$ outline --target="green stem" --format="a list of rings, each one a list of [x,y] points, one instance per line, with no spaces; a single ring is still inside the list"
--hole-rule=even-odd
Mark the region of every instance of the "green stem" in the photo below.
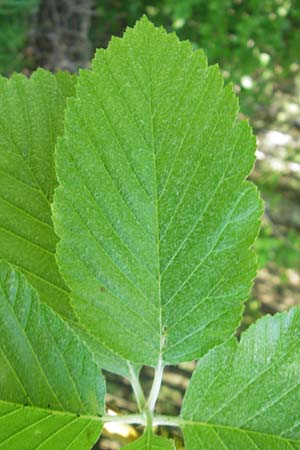
[[[129,362],[127,363],[130,375],[130,380],[132,387],[137,403],[139,411],[141,412],[144,410],[146,402],[142,388],[138,377],[131,363]]]
[[[158,396],[159,396],[160,389],[162,381],[164,367],[162,359],[162,357],[160,356],[157,367],[156,366],[155,374],[152,387],[148,398],[147,403],[148,407],[151,412],[154,411]]]
[[[181,427],[185,422],[185,420],[180,417],[176,416],[158,415],[154,415],[153,420],[153,426],[162,426]]]
[[[119,415],[113,416],[104,416],[100,418],[103,423],[115,422],[129,424],[134,424],[147,426],[147,428],[152,428],[152,426],[164,426],[179,427],[185,423],[186,421],[180,417],[163,415],[153,415],[148,409],[148,414],[146,411],[146,418],[144,415],[140,414]]]
[[[149,408],[147,404],[145,408],[145,413],[147,426],[147,430],[152,430],[153,424],[153,414],[151,410]]]
[[[108,415],[106,416],[102,416],[100,420],[104,423],[109,423],[111,422],[116,423],[129,424],[146,425],[145,417],[141,414],[130,414],[128,415],[118,415],[112,416]]]

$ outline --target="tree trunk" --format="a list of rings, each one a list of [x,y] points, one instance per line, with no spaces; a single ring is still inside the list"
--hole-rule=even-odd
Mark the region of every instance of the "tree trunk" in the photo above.
[[[37,21],[33,38],[37,59],[38,65],[52,71],[60,69],[75,72],[80,67],[87,67],[91,58],[91,47],[88,35],[90,26],[92,6],[92,0],[42,0],[39,12],[37,15]]]

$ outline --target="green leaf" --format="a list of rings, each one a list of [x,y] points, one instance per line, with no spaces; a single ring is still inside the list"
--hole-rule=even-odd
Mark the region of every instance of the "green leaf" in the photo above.
[[[69,301],[69,292],[60,275],[55,258],[57,238],[54,232],[50,205],[56,183],[53,160],[54,146],[58,135],[63,132],[64,116],[66,97],[73,96],[76,79],[74,75],[59,71],[55,76],[43,70],[39,70],[29,79],[22,75],[15,75],[9,80],[0,77],[0,258],[8,261],[23,271],[28,279],[37,290],[42,301],[47,303],[66,318],[75,320]],[[101,367],[129,377],[128,362],[115,355],[100,342],[87,335],[80,325],[70,321],[71,325],[89,345]]]
[[[84,327],[103,344],[126,359],[139,363],[155,365],[160,357],[168,364],[200,357],[233,334],[240,321],[243,308],[242,301],[246,299],[255,273],[255,259],[249,248],[257,235],[261,207],[255,187],[245,180],[254,162],[255,141],[247,123],[237,121],[237,101],[230,85],[225,88],[218,67],[208,67],[202,52],[194,52],[188,42],[179,42],[175,35],[154,27],[145,17],[133,29],[127,29],[123,39],[113,38],[107,50],[99,50],[93,62],[93,70],[80,73],[76,98],[70,99],[66,115],[66,132],[57,145],[57,171],[60,185],[55,194],[53,214],[56,232],[61,239],[57,251],[59,265],[65,280],[72,292],[72,304]]]
[[[300,345],[300,309],[296,306],[287,313],[277,314],[273,317],[268,316],[260,320],[243,334],[239,345],[233,337],[226,343],[210,352],[201,360],[190,382],[184,401],[182,416],[185,420],[183,428],[186,450],[268,450],[283,450],[300,449]]]
[[[38,70],[28,79],[22,75],[15,75],[9,80],[0,77],[0,258],[8,261],[22,270],[39,293],[41,300],[47,303],[64,316],[72,317],[73,313],[69,303],[69,293],[59,273],[55,259],[55,254],[57,239],[53,229],[50,206],[56,181],[54,166],[54,148],[58,134],[62,134],[66,99],[66,95],[73,95],[75,78],[67,73],[60,73],[55,76],[43,70]]]
[[[175,450],[175,445],[174,441],[164,438],[156,436],[149,430],[147,430],[142,437],[132,443],[121,448],[128,450]]]
[[[102,426],[100,416],[104,410],[105,385],[104,380],[91,354],[65,322],[46,305],[40,304],[36,291],[29,285],[24,276],[6,263],[1,263],[0,268],[0,437],[0,450],[20,449],[25,450],[89,450],[99,436]]]

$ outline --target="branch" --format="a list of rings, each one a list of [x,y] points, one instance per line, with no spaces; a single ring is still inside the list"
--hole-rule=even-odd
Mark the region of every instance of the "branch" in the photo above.
[[[113,423],[133,424],[147,426],[147,420],[145,416],[141,414],[130,414],[128,415],[104,416],[100,418],[103,423],[115,422]],[[191,423],[188,421],[186,421],[180,417],[163,415],[154,415],[152,421],[152,426],[164,426],[179,427],[187,423]]]
[[[146,401],[144,395],[140,382],[132,365],[130,362],[127,362],[128,367],[130,375],[129,379],[131,383],[134,392],[138,407],[139,411],[142,412],[145,406]]]
[[[129,424],[146,425],[146,421],[144,416],[140,414],[131,414],[127,415],[117,415],[113,416],[107,415],[108,416],[103,416],[99,419],[104,423],[116,423]]]

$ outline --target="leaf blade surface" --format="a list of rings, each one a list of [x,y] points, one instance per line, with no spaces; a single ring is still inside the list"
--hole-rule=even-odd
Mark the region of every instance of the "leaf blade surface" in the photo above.
[[[61,240],[58,246],[58,260],[65,280],[72,292],[73,304],[79,318],[90,334],[121,356],[134,362],[155,365],[160,357],[169,364],[199,357],[234,333],[242,313],[242,301],[246,299],[255,271],[255,258],[249,249],[257,234],[261,208],[254,185],[244,181],[253,165],[255,142],[247,124],[236,120],[238,106],[230,85],[225,88],[219,70],[215,67],[208,68],[202,52],[193,52],[190,45],[154,27],[144,18],[132,29],[127,30],[123,39],[113,39],[108,50],[98,52],[93,62],[93,70],[82,72],[79,78],[76,99],[70,100],[66,118],[66,134],[59,141],[57,153],[57,171],[60,185],[56,191],[53,213],[56,231]]]

